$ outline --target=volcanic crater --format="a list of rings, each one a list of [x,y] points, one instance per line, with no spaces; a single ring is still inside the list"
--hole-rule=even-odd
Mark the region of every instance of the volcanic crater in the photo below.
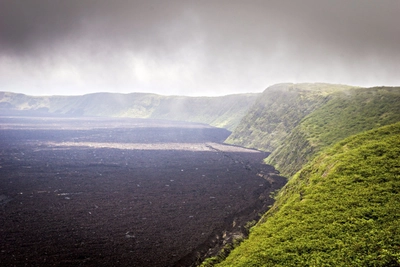
[[[269,194],[285,185],[285,179],[279,176],[273,167],[262,163],[268,153],[222,144],[231,132],[224,129],[211,127],[203,124],[140,119],[68,118],[31,118],[1,117],[0,123],[0,261],[3,266],[41,266],[45,265],[62,266],[194,266],[227,242],[229,236],[245,234],[245,223],[257,219],[273,202]]]

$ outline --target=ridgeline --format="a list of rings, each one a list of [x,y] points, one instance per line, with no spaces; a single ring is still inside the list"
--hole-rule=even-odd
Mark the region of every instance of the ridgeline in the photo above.
[[[6,92],[0,92],[0,115],[13,116],[52,116],[75,117],[123,117],[138,118],[161,119],[205,123],[217,127],[225,128],[229,130],[233,130],[259,95],[260,94],[240,94],[217,97],[196,97],[174,96],[165,96],[153,94],[141,93],[122,94],[114,93],[98,93],[79,96],[31,96]]]

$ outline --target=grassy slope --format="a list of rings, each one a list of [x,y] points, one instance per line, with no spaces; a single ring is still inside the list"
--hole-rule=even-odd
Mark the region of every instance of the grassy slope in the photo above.
[[[322,153],[295,175],[280,192],[273,207],[251,231],[250,237],[231,253],[226,260],[217,266],[381,266],[400,266],[400,142],[400,122],[348,138]]]
[[[375,88],[360,88],[347,90],[330,95],[330,99],[302,120],[282,142],[280,146],[267,158],[266,163],[273,165],[285,176],[290,177],[319,152],[324,148],[352,135],[381,126],[391,124],[400,121],[400,88],[379,87]]]
[[[245,94],[231,95],[219,97],[194,97],[172,96],[164,96],[152,94],[138,93],[127,94],[105,93],[99,93],[80,96],[59,96],[37,97],[4,92],[0,92],[0,114],[41,115],[89,116],[124,117],[162,119],[180,120],[204,123],[233,130],[237,125],[248,109],[255,101],[259,94]]]
[[[226,141],[227,143],[249,147],[272,152],[279,146],[286,137],[299,123],[303,118],[328,101],[332,93],[352,88],[349,86],[343,85],[321,84],[279,84],[267,88],[257,100],[232,134]]]

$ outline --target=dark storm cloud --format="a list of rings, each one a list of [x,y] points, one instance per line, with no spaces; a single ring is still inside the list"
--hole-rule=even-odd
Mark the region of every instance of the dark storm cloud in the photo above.
[[[85,0],[81,1],[72,0],[68,1],[44,0],[22,1],[6,1],[1,1],[0,10],[0,30],[1,34],[0,41],[1,49],[17,53],[32,52],[31,49],[46,49],[46,46],[68,42],[72,45],[78,40],[88,40],[98,41],[108,45],[122,45],[127,43],[135,48],[137,46],[150,45],[157,40],[156,35],[161,35],[165,24],[174,23],[176,9],[166,1],[123,1],[119,0],[109,1],[100,0],[96,1]]]
[[[79,23],[79,18],[75,19],[79,13],[79,9],[77,5],[72,3],[57,1],[9,1],[5,0],[0,2],[0,48],[4,53],[4,50],[14,52],[21,53],[37,45],[41,46],[67,36],[68,34],[76,29]]]
[[[68,92],[54,90],[99,91],[152,91],[160,93],[201,94],[220,94],[243,91],[259,91],[272,83],[281,82],[328,82],[351,83],[358,85],[391,84],[400,84],[400,54],[398,46],[400,39],[399,0],[372,1],[368,0],[313,0],[291,1],[278,0],[248,1],[183,1],[71,0],[67,1],[47,0],[20,1],[0,0],[0,71],[5,72],[0,77],[0,86],[15,89],[36,83],[36,88],[52,87],[53,92],[64,94]],[[26,83],[15,82],[19,75],[25,75]]]

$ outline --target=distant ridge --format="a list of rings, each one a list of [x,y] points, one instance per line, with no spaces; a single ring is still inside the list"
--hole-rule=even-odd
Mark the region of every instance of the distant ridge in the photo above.
[[[240,94],[214,97],[165,96],[146,93],[132,93],[128,94],[110,93],[97,93],[78,96],[32,96],[7,92],[0,92],[0,115],[27,116],[44,116],[91,117],[121,117],[163,119],[186,121],[205,123],[214,126],[233,130],[259,95],[260,94]]]

